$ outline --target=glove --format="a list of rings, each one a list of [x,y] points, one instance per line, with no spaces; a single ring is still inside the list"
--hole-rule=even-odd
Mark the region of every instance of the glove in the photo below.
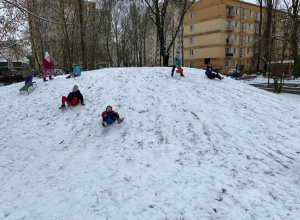
[[[83,103],[80,104],[83,106],[85,106],[85,104]]]
[[[67,101],[67,104],[71,103],[69,102],[71,101]]]

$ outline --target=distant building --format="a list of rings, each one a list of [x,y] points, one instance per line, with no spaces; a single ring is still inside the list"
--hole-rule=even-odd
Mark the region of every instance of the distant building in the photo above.
[[[213,66],[221,68],[220,72],[224,74],[230,69],[235,69],[237,66],[245,72],[255,68],[257,60],[257,52],[255,47],[258,42],[260,15],[260,9],[258,5],[252,4],[237,0],[202,0],[194,4],[188,11],[185,16],[184,23],[184,66],[199,68],[205,68],[204,59],[210,57],[210,62]],[[275,30],[275,34],[283,35],[283,24],[276,16]],[[267,18],[264,13],[263,19]]]

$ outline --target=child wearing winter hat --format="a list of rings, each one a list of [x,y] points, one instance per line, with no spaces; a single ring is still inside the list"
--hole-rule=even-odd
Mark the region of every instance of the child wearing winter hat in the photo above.
[[[45,54],[45,56],[42,61],[43,61],[43,65],[44,77],[44,82],[48,81],[46,79],[48,73],[48,71],[50,75],[49,76],[49,80],[50,80],[54,79],[52,77],[53,72],[51,68],[51,67],[55,65],[51,63],[50,60],[50,55],[47,51]]]
[[[86,105],[84,103],[84,101],[83,96],[78,88],[78,86],[76,85],[74,85],[72,90],[73,91],[69,93],[67,97],[65,96],[62,97],[62,104],[60,108],[61,109],[62,109],[66,108],[65,103],[66,101],[67,103],[69,108],[71,106],[76,106],[80,100],[82,106]]]
[[[172,78],[176,67],[179,68],[177,67],[181,68],[182,64],[182,60],[180,54],[179,50],[178,52],[177,50],[176,55],[174,59],[172,70],[171,75]],[[180,75],[183,77],[184,77],[183,73],[181,71]]]
[[[101,117],[102,115],[103,120],[102,124],[105,128],[106,127],[110,124],[114,123],[117,119],[118,124],[123,123],[121,122],[125,119],[124,118],[120,118],[118,113],[113,111],[112,108],[112,106],[107,106],[106,109],[106,111],[102,112]]]
[[[32,82],[32,76],[31,72],[32,72],[29,62],[30,62],[29,59],[28,60],[25,56],[22,63],[22,72],[23,76],[25,79],[25,85],[29,83],[30,82]]]

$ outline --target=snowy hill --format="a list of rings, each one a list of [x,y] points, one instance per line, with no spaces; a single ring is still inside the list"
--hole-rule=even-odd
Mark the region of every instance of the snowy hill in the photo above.
[[[202,70],[183,68],[186,78],[170,77],[171,68],[112,68],[86,72],[79,78],[67,79],[63,76],[57,76],[54,80],[43,83],[41,79],[36,79],[37,87],[29,96],[25,93],[19,94],[20,83],[0,88],[0,104],[1,108],[0,127],[0,219],[10,220],[25,219],[51,220],[136,219],[211,219],[230,220],[299,219],[300,213],[300,130],[300,104],[293,99],[267,92],[228,78],[221,81],[207,79]],[[68,94],[76,83],[83,94],[86,106],[79,106],[63,111],[57,108],[61,105],[61,97]],[[116,123],[105,129],[101,124],[101,112],[110,104],[125,120],[120,126]]]

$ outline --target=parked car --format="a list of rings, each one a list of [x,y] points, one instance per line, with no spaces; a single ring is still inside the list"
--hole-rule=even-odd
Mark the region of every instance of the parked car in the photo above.
[[[235,77],[240,77],[244,74],[242,72],[238,70],[236,72],[236,69],[230,69],[227,73],[227,78],[228,76]]]
[[[60,69],[55,69],[54,68],[53,73],[55,76],[59,75],[63,75],[64,73],[64,71]]]

